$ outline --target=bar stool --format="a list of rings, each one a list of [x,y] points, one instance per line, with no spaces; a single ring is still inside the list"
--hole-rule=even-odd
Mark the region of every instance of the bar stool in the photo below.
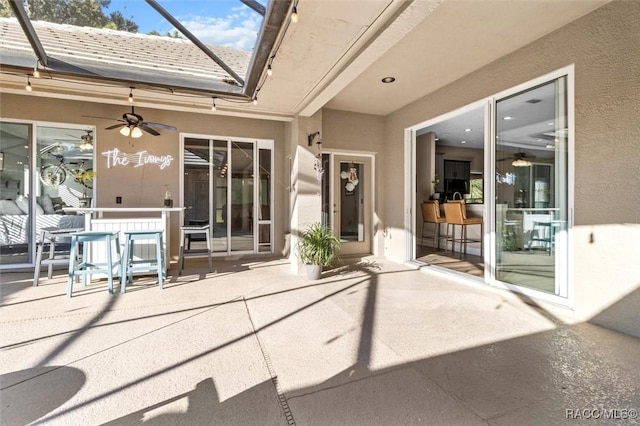
[[[126,288],[126,284],[133,281],[133,272],[147,272],[156,271],[158,276],[159,287],[163,289],[163,282],[166,277],[165,272],[164,246],[163,243],[163,230],[132,230],[124,232],[125,239],[122,265],[121,282],[121,293],[125,293]],[[134,259],[135,245],[136,241],[155,241],[155,258],[147,259]]]
[[[84,228],[67,228],[47,227],[42,229],[41,235],[37,243],[36,256],[36,263],[34,273],[33,286],[38,286],[42,264],[48,265],[48,279],[52,279],[53,267],[56,264],[69,264],[69,259],[68,255],[56,255],[56,244],[61,239],[66,238],[70,238],[73,233],[84,231]],[[48,258],[43,260],[44,245],[47,240],[49,241],[49,254]]]
[[[436,249],[436,242],[438,250],[440,247],[440,239],[446,239],[446,237],[440,237],[440,223],[446,223],[446,219],[440,215],[440,208],[439,201],[435,200],[432,200],[421,203],[421,210],[423,219],[422,234],[422,241],[421,245],[424,246],[424,238],[433,238],[433,248]],[[434,224],[434,228],[433,237],[425,236],[425,225],[430,223]]]
[[[121,256],[119,238],[119,232],[97,231],[86,231],[71,234],[71,242],[68,285],[67,290],[67,297],[72,297],[73,278],[79,276],[83,276],[83,285],[86,285],[86,276],[98,273],[103,273],[107,275],[109,293],[113,294],[113,271],[114,267],[119,267],[121,260]],[[106,261],[102,262],[90,262],[88,258],[89,243],[103,243],[106,250]],[[82,257],[82,262],[77,262],[78,245],[83,244]],[[114,261],[112,253],[112,246],[114,242],[115,244],[117,259]]]
[[[464,200],[451,200],[446,203],[444,203],[445,215],[447,226],[447,239],[452,242],[452,252],[454,252],[456,242],[460,242],[460,259],[467,251],[467,243],[480,243],[480,256],[483,257],[483,219],[475,217],[467,217]],[[470,225],[480,225],[480,238],[467,238],[467,227]],[[461,226],[461,234],[460,238],[456,238],[455,228],[457,224]],[[449,226],[452,225],[452,236],[449,238]]]
[[[208,260],[209,271],[212,271],[212,253],[209,229],[211,228],[209,224],[201,226],[181,226],[180,247],[178,266],[179,268],[178,275],[180,275],[184,267],[184,258],[191,256],[201,256],[206,253]],[[190,244],[191,236],[195,234],[204,234],[207,248],[205,249],[191,249]],[[185,250],[185,244],[188,240],[189,244]]]

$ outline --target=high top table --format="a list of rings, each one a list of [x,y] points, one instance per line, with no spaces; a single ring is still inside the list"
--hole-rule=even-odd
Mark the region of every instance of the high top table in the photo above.
[[[166,260],[165,265],[165,274],[169,266],[170,252],[170,220],[171,214],[180,213],[181,215],[185,207],[129,207],[107,207],[103,208],[99,207],[82,207],[78,208],[64,208],[65,211],[72,212],[85,215],[85,230],[90,231],[116,231],[120,233],[120,242],[125,241],[124,231],[151,230],[163,230],[164,255]],[[143,251],[135,254],[143,258],[147,255],[154,255],[154,253]],[[91,257],[103,255],[97,252]],[[110,217],[104,217],[106,213]]]

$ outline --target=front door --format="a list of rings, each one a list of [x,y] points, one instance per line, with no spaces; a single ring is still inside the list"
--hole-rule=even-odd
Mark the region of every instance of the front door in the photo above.
[[[333,217],[332,224],[334,231],[342,243],[341,254],[346,255],[371,253],[372,229],[372,169],[370,157],[350,155],[333,155]]]

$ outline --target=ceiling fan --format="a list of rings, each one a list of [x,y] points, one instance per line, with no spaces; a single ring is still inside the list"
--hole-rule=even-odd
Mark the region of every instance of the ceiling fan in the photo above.
[[[125,136],[129,136],[133,138],[138,138],[142,136],[142,130],[154,136],[158,136],[161,134],[155,129],[173,130],[177,130],[176,127],[170,125],[145,121],[141,115],[135,113],[133,105],[131,111],[123,114],[121,119],[114,119],[120,123],[104,128],[107,130],[115,129],[121,127],[120,133]],[[113,120],[105,117],[85,116],[86,117]]]
[[[71,134],[67,134],[65,135],[75,139],[71,141],[67,139],[54,139],[60,141],[76,142],[78,140],[82,142],[79,146],[80,151],[93,150],[93,139],[92,130],[84,130],[88,133],[79,137]]]
[[[511,165],[515,167],[524,167],[531,166],[531,160],[537,157],[531,154],[527,154],[523,152],[518,152],[510,156],[503,158],[497,160],[498,162],[508,160],[512,160]]]

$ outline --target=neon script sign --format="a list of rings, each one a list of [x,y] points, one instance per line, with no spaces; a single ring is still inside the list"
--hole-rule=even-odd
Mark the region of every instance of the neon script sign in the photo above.
[[[146,150],[135,153],[125,153],[116,148],[102,153],[107,159],[107,167],[110,168],[118,166],[127,166],[140,167],[146,165],[156,165],[162,170],[170,165],[174,158],[170,155],[157,156],[149,153]]]

